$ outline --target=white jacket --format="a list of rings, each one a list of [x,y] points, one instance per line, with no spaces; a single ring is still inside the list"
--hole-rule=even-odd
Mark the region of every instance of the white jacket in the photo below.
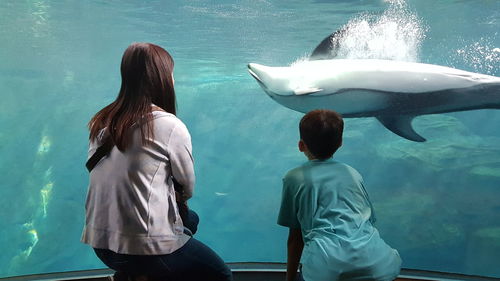
[[[154,111],[154,142],[147,146],[142,145],[140,129],[136,127],[133,131],[133,140],[125,152],[120,152],[115,145],[109,155],[100,160],[91,172],[86,204],[86,222],[81,240],[95,248],[108,249],[120,254],[149,255],[169,254],[183,246],[190,238],[183,233],[183,225],[176,203],[172,175],[184,188],[185,197],[192,197],[195,180],[192,152],[191,137],[185,125],[174,115],[159,111]],[[101,144],[103,137],[108,133],[104,130],[96,142],[90,142],[88,157],[90,158]]]

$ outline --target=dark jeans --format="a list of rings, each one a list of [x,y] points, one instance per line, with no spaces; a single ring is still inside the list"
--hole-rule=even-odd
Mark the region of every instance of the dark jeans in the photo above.
[[[107,249],[94,249],[97,255],[105,265],[114,270],[121,273],[132,276],[146,275],[155,280],[182,281],[232,281],[232,276],[231,271],[221,258],[212,250],[207,246],[194,238],[190,238],[184,246],[170,254],[162,255],[135,255],[119,254]],[[185,222],[185,226],[195,233],[197,228],[198,216],[190,210],[189,219],[194,221]]]
[[[197,232],[199,221],[199,217],[196,212],[193,211],[189,209],[188,208],[187,213],[185,218],[183,218],[183,223],[185,228],[184,232],[188,235],[192,236]]]

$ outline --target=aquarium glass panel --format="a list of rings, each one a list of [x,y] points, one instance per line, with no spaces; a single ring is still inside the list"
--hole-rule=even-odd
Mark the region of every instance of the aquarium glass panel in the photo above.
[[[151,42],[165,47],[174,57],[178,114],[191,132],[197,181],[190,207],[199,213],[201,221],[196,237],[214,249],[226,262],[286,262],[287,229],[276,224],[281,195],[283,174],[307,160],[298,150],[298,122],[304,114],[274,101],[248,72],[248,63],[288,67],[302,64],[322,40],[337,30],[345,30],[331,59],[379,59],[436,65],[484,75],[495,81],[500,75],[500,1],[372,0],[228,0],[110,1],[1,0],[0,5],[0,173],[2,177],[0,192],[0,277],[42,273],[104,268],[89,246],[80,242],[88,178],[85,166],[88,144],[87,123],[97,111],[114,100],[120,88],[119,64],[124,50],[131,42]],[[398,90],[413,100],[416,109],[401,118],[400,113],[380,117],[373,107],[386,96],[367,91],[339,105],[326,102],[317,105],[346,112],[344,142],[334,158],[355,167],[362,175],[377,216],[376,226],[386,242],[399,251],[405,268],[500,277],[500,89],[493,84],[469,94],[451,90],[455,84],[449,84],[426,99],[419,98],[410,81],[398,81]],[[433,110],[417,109],[422,101],[436,106]],[[464,82],[466,74],[460,78],[463,83],[482,83],[479,78]],[[413,132],[424,139],[411,139]],[[385,82],[383,89],[397,85]],[[349,115],[347,107],[359,113]],[[455,99],[450,92],[465,97]],[[297,93],[314,90],[301,88]]]

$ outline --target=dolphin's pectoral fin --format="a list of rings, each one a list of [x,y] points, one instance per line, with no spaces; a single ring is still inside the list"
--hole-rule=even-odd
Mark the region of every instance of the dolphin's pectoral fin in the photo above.
[[[376,117],[385,127],[394,133],[402,137],[412,141],[419,142],[423,142],[427,140],[421,136],[416,132],[414,130],[411,125],[412,120],[416,116],[399,115],[397,116],[380,116]]]
[[[294,90],[294,94],[297,95],[306,95],[316,93],[324,90],[319,88],[313,87],[309,87],[307,88],[298,88]]]

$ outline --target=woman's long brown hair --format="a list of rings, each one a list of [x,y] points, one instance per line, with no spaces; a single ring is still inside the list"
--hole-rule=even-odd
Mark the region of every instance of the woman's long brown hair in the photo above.
[[[117,99],[94,115],[88,124],[91,140],[95,140],[102,128],[107,127],[115,145],[122,151],[127,148],[131,140],[131,127],[137,123],[140,127],[143,144],[147,144],[149,139],[154,137],[152,114],[152,103],[169,113],[176,114],[176,103],[173,79],[172,75],[174,63],[172,58],[166,50],[156,45],[149,43],[133,43],[126,50],[122,58],[121,67],[122,84]]]

